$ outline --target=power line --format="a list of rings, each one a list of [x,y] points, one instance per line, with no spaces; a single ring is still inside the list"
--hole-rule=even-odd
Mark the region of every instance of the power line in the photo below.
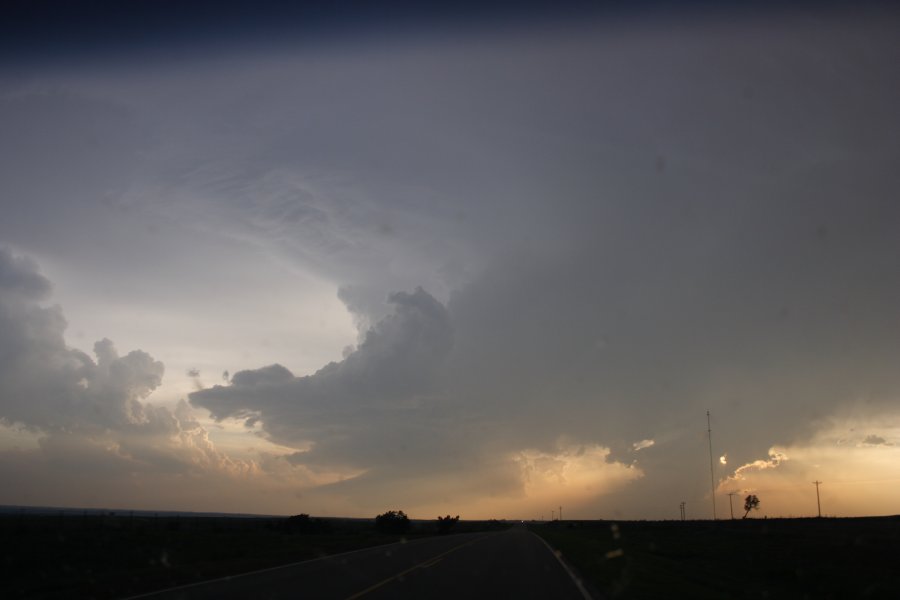
[[[818,516],[820,519],[821,517],[821,509],[819,491],[819,485],[824,482],[822,482],[817,480],[813,482],[812,482],[816,487],[817,500]]]

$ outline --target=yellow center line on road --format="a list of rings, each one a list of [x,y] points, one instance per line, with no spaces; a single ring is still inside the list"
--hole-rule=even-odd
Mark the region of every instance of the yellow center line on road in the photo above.
[[[363,596],[373,591],[418,569],[432,566],[454,551],[474,543],[489,536],[485,535],[456,546],[438,555],[425,560],[409,568],[379,582],[363,590],[348,597],[346,600],[354,600]]]

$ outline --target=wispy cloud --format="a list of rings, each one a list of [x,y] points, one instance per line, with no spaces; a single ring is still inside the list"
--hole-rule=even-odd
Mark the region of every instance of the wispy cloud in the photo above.
[[[773,447],[768,452],[769,459],[760,459],[743,465],[734,470],[733,474],[727,478],[731,481],[742,481],[752,472],[778,468],[782,464],[789,459],[784,451]]]
[[[651,447],[655,445],[655,441],[652,439],[645,439],[640,441],[633,443],[632,447],[635,452],[644,449]]]

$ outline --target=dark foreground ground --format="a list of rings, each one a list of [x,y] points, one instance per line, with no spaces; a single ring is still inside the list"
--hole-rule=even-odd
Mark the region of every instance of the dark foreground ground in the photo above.
[[[900,598],[900,517],[875,518],[776,519],[670,522],[622,522],[600,521],[554,523],[530,527],[557,549],[593,589],[595,597],[634,599],[638,598],[755,599]]]
[[[291,528],[286,519],[268,518],[145,516],[140,517],[60,514],[56,515],[0,515],[0,599],[119,598],[144,592],[266,568],[404,540],[413,541],[436,535],[435,524],[415,522],[411,530],[401,535],[376,532],[373,521],[332,519],[317,521],[322,531],[299,531]],[[495,522],[459,522],[454,532],[489,531],[505,527]]]
[[[412,531],[402,535],[376,532],[371,520],[329,520],[309,531],[291,530],[285,519],[216,517],[61,515],[56,516],[0,515],[0,598],[120,598],[135,594],[406,540],[411,550],[392,553],[394,563],[409,554],[409,565],[383,564],[385,577],[412,567],[416,569],[365,596],[394,597],[400,583],[407,590],[430,593],[435,576],[443,582],[437,588],[448,588],[447,580],[462,585],[487,573],[491,578],[505,569],[513,574],[516,551],[541,555],[516,535],[482,541],[445,555],[442,544],[455,544],[450,538],[436,546],[426,539],[437,534],[434,523],[417,522]],[[547,540],[580,575],[596,598],[791,598],[900,598],[900,517],[840,519],[759,519],[740,521],[636,522],[587,521],[529,525],[529,529]],[[499,530],[505,526],[494,522],[460,522],[454,532]],[[480,585],[463,594],[478,599]],[[434,554],[410,553],[415,545]],[[374,570],[378,561],[362,561]],[[510,581],[525,581],[515,574]],[[510,546],[497,550],[494,543]],[[373,581],[384,574],[372,573]]]

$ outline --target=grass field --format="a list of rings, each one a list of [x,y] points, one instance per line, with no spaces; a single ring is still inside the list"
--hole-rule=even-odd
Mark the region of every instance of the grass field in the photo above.
[[[596,521],[532,525],[531,529],[546,539],[587,582],[598,598],[636,599],[640,598],[749,599],[900,598],[900,517],[879,518],[727,520],[721,521],[620,522]]]
[[[366,547],[436,534],[435,523],[414,523],[411,531],[402,535],[376,532],[371,520],[326,519],[325,533],[291,533],[284,518],[191,517],[63,516],[7,515],[0,517],[0,546],[3,555],[0,564],[0,598],[88,598],[107,599],[314,558]],[[461,532],[497,527],[496,522],[459,522],[457,530]]]

